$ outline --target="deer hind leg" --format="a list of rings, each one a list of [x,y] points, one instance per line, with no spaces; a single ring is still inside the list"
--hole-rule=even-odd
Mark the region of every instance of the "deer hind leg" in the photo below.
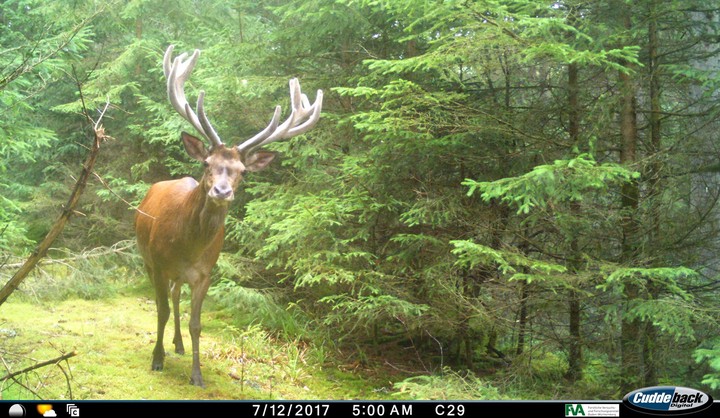
[[[191,302],[191,316],[189,326],[192,343],[192,357],[193,355],[191,378],[190,383],[196,386],[205,387],[200,367],[199,350],[199,339],[201,331],[201,312],[203,301],[208,289],[210,282],[209,277],[205,277],[198,282],[192,289]]]
[[[173,306],[174,322],[174,335],[173,342],[175,346],[175,353],[183,355],[185,352],[180,329],[180,319],[179,304],[181,292],[182,284],[178,282],[171,282],[171,294]]]
[[[158,371],[163,369],[164,359],[165,355],[163,341],[165,327],[170,315],[170,310],[168,300],[168,290],[167,281],[162,279],[159,275],[155,275],[153,278],[156,296],[157,318],[157,338],[155,347],[153,353],[152,370]]]

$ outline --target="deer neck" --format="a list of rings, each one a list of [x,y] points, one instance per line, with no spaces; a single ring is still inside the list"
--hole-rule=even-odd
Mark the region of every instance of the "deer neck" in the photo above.
[[[188,198],[188,203],[192,209],[190,216],[191,218],[189,224],[192,227],[188,229],[189,237],[192,240],[206,243],[216,238],[218,234],[223,234],[224,230],[224,224],[228,209],[228,204],[214,202],[208,195],[208,191],[204,181],[201,180],[200,184],[191,192]]]

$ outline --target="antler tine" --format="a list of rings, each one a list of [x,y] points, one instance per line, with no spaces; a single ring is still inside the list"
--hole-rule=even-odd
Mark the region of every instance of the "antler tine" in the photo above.
[[[172,61],[165,70],[167,75],[167,91],[169,100],[175,109],[182,117],[188,121],[198,130],[202,133],[202,128],[199,124],[199,121],[195,115],[189,107],[184,91],[184,84],[190,74],[199,55],[200,51],[196,49],[190,59],[186,61],[187,53],[181,54]],[[173,49],[168,48],[166,55],[166,59]]]
[[[290,137],[302,134],[303,133],[312,128],[319,119],[320,114],[322,106],[323,93],[322,90],[318,90],[316,97],[316,102],[310,107],[309,101],[306,95],[302,94],[302,100],[305,107],[308,108],[307,111],[312,111],[310,117],[303,123],[289,130],[287,135]]]
[[[171,57],[175,45],[170,45],[166,51],[163,60],[163,67],[165,75],[167,79],[167,90],[169,99],[175,110],[185,119],[192,124],[194,128],[214,146],[222,146],[223,144],[215,130],[211,126],[204,109],[204,100],[205,92],[201,91],[198,97],[197,108],[200,118],[191,108],[184,93],[184,84],[190,76],[197,61],[200,54],[200,50],[196,49],[188,60],[188,53],[183,53],[172,60]]]
[[[205,91],[201,90],[199,94],[197,104],[197,108],[199,115],[199,120],[202,127],[208,138],[215,146],[219,146],[223,144],[219,136],[215,130],[210,123],[205,112],[204,107],[204,103]]]
[[[292,137],[303,133],[313,127],[319,118],[322,105],[323,95],[322,89],[317,91],[315,103],[311,105],[306,95],[302,94],[298,78],[294,78],[289,81],[290,91],[291,113],[286,121],[278,126],[278,120],[280,113],[280,106],[276,107],[275,115],[268,126],[262,131],[250,139],[237,146],[238,150],[246,154],[262,146],[278,140]]]
[[[164,55],[163,60],[163,68],[166,79],[168,79],[170,74],[172,61],[171,59],[172,53],[174,49],[174,45],[170,45],[167,49]]]
[[[273,117],[267,127],[257,134],[236,147],[242,153],[248,154],[250,150],[252,150],[254,144],[258,144],[261,143],[277,129],[279,123],[279,119],[281,114],[281,106],[277,105]]]

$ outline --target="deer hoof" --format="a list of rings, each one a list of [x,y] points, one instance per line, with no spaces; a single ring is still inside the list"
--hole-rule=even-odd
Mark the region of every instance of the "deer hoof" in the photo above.
[[[159,358],[153,358],[152,365],[152,370],[155,371],[159,371],[163,370],[164,360],[164,356],[162,356],[158,359]]]

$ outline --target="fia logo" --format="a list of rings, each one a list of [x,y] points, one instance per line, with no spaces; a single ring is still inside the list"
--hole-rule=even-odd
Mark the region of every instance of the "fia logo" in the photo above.
[[[582,416],[582,417],[586,416],[585,413],[584,409],[582,404],[565,404],[565,417],[575,417]]]

